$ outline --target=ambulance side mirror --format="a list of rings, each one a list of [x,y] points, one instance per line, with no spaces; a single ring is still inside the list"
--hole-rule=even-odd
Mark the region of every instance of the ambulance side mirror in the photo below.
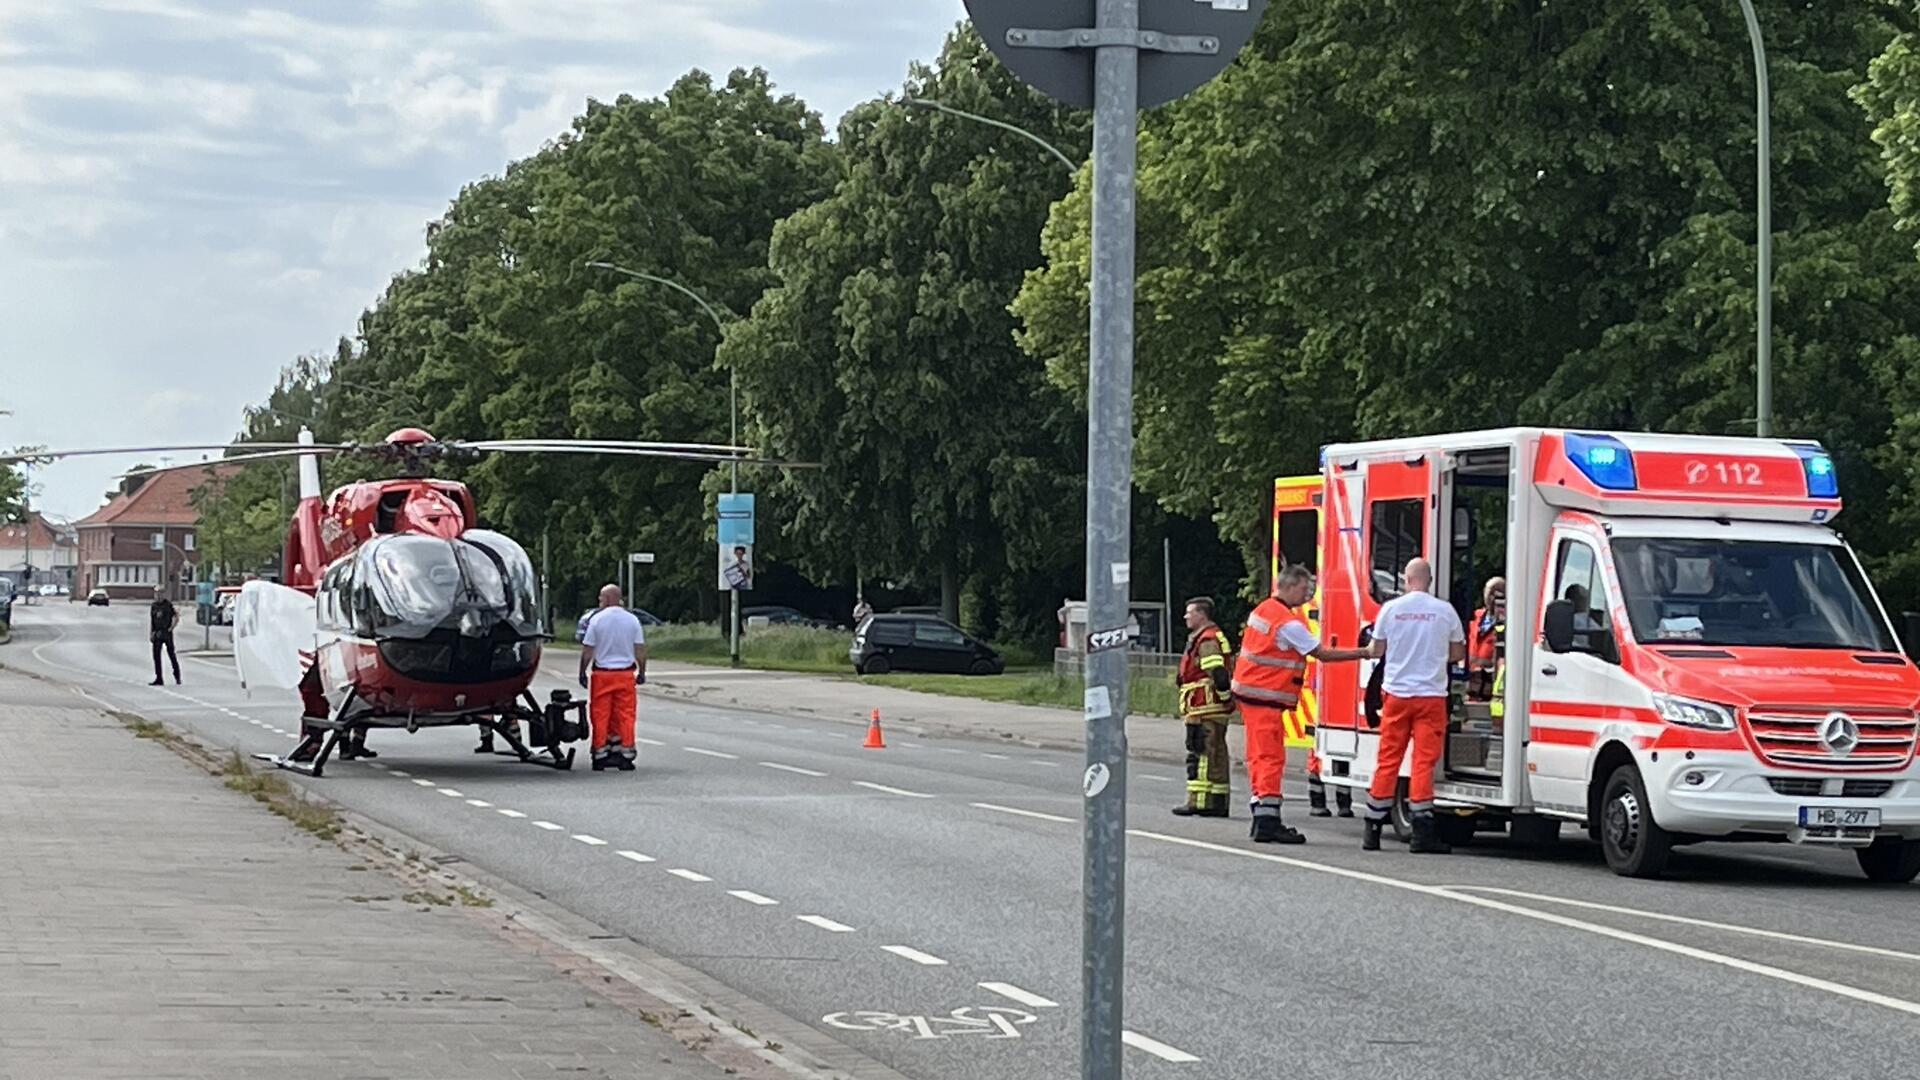
[[[1575,609],[1571,601],[1561,599],[1550,602],[1545,608],[1543,622],[1543,636],[1549,651],[1555,653],[1566,653],[1573,650]]]

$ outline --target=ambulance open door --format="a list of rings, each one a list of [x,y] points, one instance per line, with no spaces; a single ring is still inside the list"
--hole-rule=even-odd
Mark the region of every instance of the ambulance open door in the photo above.
[[[1283,567],[1294,565],[1305,566],[1319,578],[1321,571],[1319,537],[1323,524],[1322,477],[1312,476],[1278,478],[1275,482],[1269,589]],[[1314,744],[1313,729],[1318,715],[1317,662],[1309,661],[1299,707],[1285,718],[1286,741],[1289,748],[1311,748]],[[1321,594],[1317,584],[1306,613],[1309,628],[1317,635],[1321,632]]]

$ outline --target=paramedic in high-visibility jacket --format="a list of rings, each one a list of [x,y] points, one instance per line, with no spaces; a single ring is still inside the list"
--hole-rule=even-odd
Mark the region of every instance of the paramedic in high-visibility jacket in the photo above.
[[[1234,704],[1230,692],[1232,646],[1225,633],[1213,622],[1213,603],[1210,597],[1196,597],[1187,602],[1184,621],[1191,632],[1176,675],[1180,715],[1186,726],[1187,802],[1171,811],[1178,816],[1229,817],[1230,771],[1227,731]]]
[[[1304,566],[1285,567],[1276,577],[1271,595],[1249,614],[1230,688],[1242,716],[1246,737],[1246,754],[1251,787],[1252,839],[1259,843],[1304,844],[1305,837],[1282,821],[1282,783],[1286,762],[1286,714],[1298,707],[1308,658],[1324,662],[1356,661],[1370,655],[1366,650],[1323,647],[1299,609],[1313,593],[1313,576]]]
[[[1408,794],[1413,834],[1410,852],[1445,854],[1451,849],[1439,839],[1433,811],[1433,774],[1441,757],[1448,724],[1450,666],[1464,662],[1466,651],[1464,627],[1452,605],[1432,594],[1433,568],[1425,558],[1416,558],[1407,564],[1404,574],[1406,592],[1382,606],[1374,625],[1370,654],[1381,659],[1384,671],[1379,750],[1370,787],[1362,849],[1379,851],[1382,828],[1391,812],[1402,761],[1411,742],[1412,760]]]

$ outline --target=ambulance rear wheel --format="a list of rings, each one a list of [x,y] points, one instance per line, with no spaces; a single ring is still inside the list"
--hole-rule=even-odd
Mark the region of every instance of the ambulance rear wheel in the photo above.
[[[1402,842],[1410,842],[1412,835],[1411,812],[1409,805],[1409,780],[1401,777],[1397,785],[1390,813],[1390,824],[1396,839]]]
[[[1603,789],[1600,810],[1599,837],[1606,863],[1618,875],[1651,879],[1660,876],[1667,866],[1671,854],[1672,836],[1654,821],[1644,783],[1635,765],[1621,764],[1608,778]]]
[[[1856,857],[1865,875],[1874,882],[1893,884],[1911,883],[1920,873],[1920,840],[1909,840],[1896,837],[1880,837],[1867,847],[1856,850]]]

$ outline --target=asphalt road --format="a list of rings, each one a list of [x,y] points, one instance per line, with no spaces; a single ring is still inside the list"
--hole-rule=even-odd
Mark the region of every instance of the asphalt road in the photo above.
[[[1289,803],[1310,844],[1286,849],[1251,845],[1246,820],[1187,822],[1166,815],[1182,789],[1170,767],[1134,766],[1128,901],[1127,1071],[1130,1077],[1523,1078],[1908,1076],[1920,1024],[1920,944],[1914,941],[1915,888],[1869,885],[1846,852],[1706,845],[1680,853],[1672,880],[1638,883],[1613,876],[1584,841],[1529,855],[1493,838],[1448,858],[1359,852],[1357,821],[1310,821]],[[859,749],[859,732],[828,722],[643,699],[638,773],[561,773],[473,755],[470,732],[374,733],[379,761],[335,764],[316,785],[341,803],[554,900],[921,1080],[1024,1080],[1078,1076],[1080,764],[1075,756],[966,741],[895,737],[884,752]],[[150,688],[142,609],[43,605],[21,622],[0,660],[248,753],[288,750],[297,711],[291,695],[241,692],[228,660],[185,659],[187,685]]]

